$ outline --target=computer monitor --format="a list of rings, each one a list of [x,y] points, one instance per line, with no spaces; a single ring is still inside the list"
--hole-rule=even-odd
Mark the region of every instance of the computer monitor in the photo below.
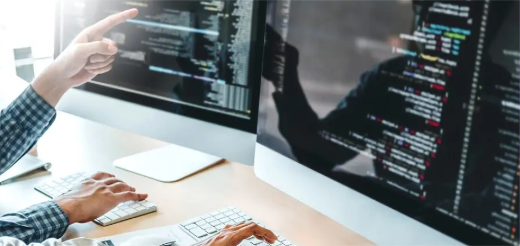
[[[272,2],[268,8],[270,26],[267,30],[261,101],[255,169],[257,176],[314,208],[379,245],[455,245],[459,244],[488,245],[518,245],[519,229],[519,70],[519,1],[279,1]]]
[[[256,134],[258,101],[265,20],[265,2],[240,0],[228,1],[196,1],[192,0],[168,1],[142,0],[133,1],[111,0],[65,0],[57,2],[55,52],[57,57],[81,30],[111,14],[131,8],[136,8],[140,11],[138,16],[112,29],[105,37],[117,42],[119,50],[110,73],[99,75],[90,82],[68,93],[58,105],[58,109],[89,119],[199,151],[247,164],[253,163]],[[189,161],[188,153],[179,156],[176,151],[163,151],[150,153],[139,160],[148,160],[145,168],[150,169],[151,162],[164,161],[169,168],[177,162]]]

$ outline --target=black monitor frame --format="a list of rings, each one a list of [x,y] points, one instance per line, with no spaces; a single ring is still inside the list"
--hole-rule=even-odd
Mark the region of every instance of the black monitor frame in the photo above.
[[[307,166],[290,158],[286,158],[296,165],[300,165],[307,169],[320,174],[325,178],[329,179],[338,184],[345,186],[345,188],[352,189],[373,200],[406,216],[464,244],[471,245],[510,245],[503,241],[470,226],[463,222],[441,212],[434,207],[426,205],[418,199],[411,198],[403,192],[391,189],[373,181],[365,178],[354,175],[350,175],[346,178],[340,175],[331,175],[331,171]],[[284,154],[264,143],[260,141],[258,143],[267,148],[274,153],[281,156],[286,157]],[[265,121],[270,121],[269,116]],[[259,139],[261,139],[261,133],[259,133]],[[315,154],[310,151],[309,154]]]
[[[253,10],[252,23],[251,42],[249,58],[248,79],[251,85],[251,106],[250,119],[242,118],[212,111],[150,97],[101,85],[89,82],[77,89],[110,97],[172,113],[179,114],[171,110],[171,105],[175,104],[178,110],[182,111],[181,115],[251,133],[256,134],[258,118],[259,100],[261,78],[263,55],[265,27],[266,9],[266,1],[254,1]],[[54,51],[55,60],[65,48],[68,44],[64,44],[61,48],[62,34],[62,2],[66,0],[57,0],[55,8],[55,28]]]

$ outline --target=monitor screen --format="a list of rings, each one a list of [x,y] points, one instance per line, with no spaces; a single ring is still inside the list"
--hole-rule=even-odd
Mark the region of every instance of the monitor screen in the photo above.
[[[193,0],[177,1],[139,0],[134,1],[112,0],[67,0],[58,2],[56,50],[58,55],[83,29],[106,17],[111,14],[131,8],[136,8],[140,11],[138,16],[112,29],[105,37],[117,43],[119,50],[112,70],[108,73],[99,75],[80,89],[109,96],[152,107],[251,132],[256,130],[265,16],[265,4],[260,1],[239,0],[229,1],[197,1]]]
[[[262,145],[420,221],[464,243],[484,245],[510,244],[519,245],[519,110],[519,1],[433,1],[409,0],[387,1],[277,1],[269,2],[268,9],[265,55],[259,117],[258,140]]]

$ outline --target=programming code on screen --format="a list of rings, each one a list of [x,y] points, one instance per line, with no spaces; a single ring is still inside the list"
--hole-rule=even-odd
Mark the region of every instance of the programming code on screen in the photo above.
[[[111,72],[96,77],[94,83],[142,95],[243,118],[249,119],[251,111],[251,86],[248,81],[253,2],[241,0],[235,1],[105,1],[76,0],[72,1],[63,1],[63,23],[64,44],[70,42],[75,35],[86,27],[111,14],[131,8],[137,8],[140,14],[137,18],[129,20],[111,31],[105,36],[118,44],[119,52]]]
[[[309,30],[295,22],[313,3],[292,2],[290,7],[278,3],[277,16],[271,24],[286,43],[273,45],[278,53],[273,59],[272,65],[275,76],[267,76],[274,88],[274,95],[263,94],[264,123],[259,132],[259,142],[340,182],[356,186],[362,184],[352,175],[359,176],[401,193],[441,213],[506,243],[518,245],[518,201],[520,168],[519,161],[519,118],[520,112],[519,91],[518,2],[510,1],[495,2],[485,1],[413,1],[407,3],[376,3],[323,2],[319,8],[360,8],[367,12],[381,10],[381,15],[395,15],[394,22],[411,28],[391,34],[394,23],[373,19],[356,22],[358,26],[347,32],[351,35],[373,35],[372,39],[378,39],[377,32],[388,36],[385,41],[364,42],[353,52],[347,37],[337,42],[335,58],[327,57],[322,61],[309,60],[310,47],[326,50],[317,42],[312,46],[304,41],[300,48],[296,43],[311,33],[320,33],[321,42],[329,42],[346,21],[337,18],[333,25],[321,28],[335,31]],[[328,69],[331,74],[322,73],[317,76],[312,71],[318,71],[322,62],[334,66],[338,63],[326,61],[338,59],[345,64],[359,54],[359,63],[369,59],[363,49],[368,46],[391,53],[388,57],[359,72],[356,84],[345,86],[344,97],[331,109],[319,112],[327,98],[323,94],[335,95],[340,87],[332,69]],[[410,15],[408,24],[396,17]],[[345,83],[349,83],[352,74],[344,74]],[[356,69],[345,66],[346,70],[354,74]],[[275,109],[269,110],[270,104],[276,105]],[[330,86],[330,90],[321,89]]]

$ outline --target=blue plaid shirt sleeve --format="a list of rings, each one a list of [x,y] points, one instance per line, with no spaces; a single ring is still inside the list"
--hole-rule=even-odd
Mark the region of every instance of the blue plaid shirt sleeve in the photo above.
[[[54,108],[48,104],[29,86],[20,96],[5,109],[0,112],[0,174],[2,174],[16,163],[23,155],[27,153],[53,122],[57,113]]]
[[[18,98],[5,109],[0,112],[0,174],[4,172],[14,165],[23,155],[27,153],[30,149],[50,126],[53,122],[56,116],[56,112],[54,108],[48,104],[29,86]],[[69,224],[68,218],[59,206],[54,201],[49,201],[28,208],[17,213],[7,214],[0,217],[0,236],[8,236],[16,238],[27,243],[40,242],[50,238],[58,238],[62,236]]]
[[[3,236],[12,237],[22,241],[28,244],[33,243],[42,242],[50,238],[59,238],[63,235],[69,224],[68,218],[60,207],[53,201],[48,201],[30,207],[16,213],[4,214],[0,219],[0,237]]]

